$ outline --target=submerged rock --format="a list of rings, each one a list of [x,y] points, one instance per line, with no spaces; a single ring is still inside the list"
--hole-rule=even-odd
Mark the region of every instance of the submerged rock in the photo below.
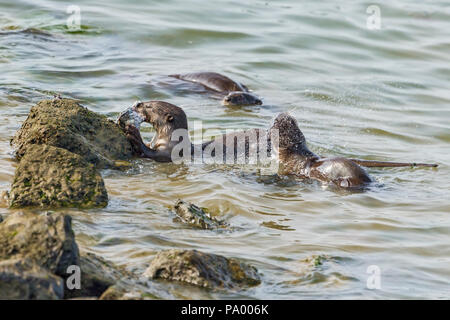
[[[26,299],[49,300],[62,299],[64,294],[63,285],[64,287],[63,279],[50,273],[49,271],[28,259],[11,259],[4,261],[0,261],[0,300],[8,299],[9,300],[18,299],[22,300]]]
[[[153,260],[144,275],[153,279],[164,279],[174,281],[179,281],[198,286],[212,289],[217,288],[243,288],[257,285],[261,282],[256,268],[244,263],[218,255],[205,253],[194,250],[186,250],[172,249],[159,252]]]
[[[64,149],[46,145],[29,145],[27,148],[27,153],[22,157],[16,170],[15,175],[9,195],[9,205],[14,208],[31,206],[48,207],[81,207],[85,208],[94,207],[103,207],[107,205],[108,197],[107,192],[102,177],[96,170],[93,165],[87,162],[80,156]]]
[[[59,276],[63,277],[67,276],[67,268],[71,265],[77,265],[79,262],[79,256],[78,247],[75,241],[75,237],[71,227],[71,217],[58,213],[49,214],[17,213],[13,213],[6,218],[0,225],[0,261],[11,259],[27,259],[36,264]]]
[[[197,206],[193,204],[179,199],[174,206],[177,217],[181,222],[189,225],[193,227],[204,229],[209,229],[226,228],[228,225],[224,222],[220,221],[213,217],[204,209]]]
[[[79,265],[81,273],[81,289],[71,289],[66,288],[65,293],[65,299],[76,299],[97,298],[103,300],[132,300],[161,299],[157,294],[162,292],[148,286],[141,284],[137,276],[92,253],[82,252],[80,256],[80,261]]]
[[[70,99],[56,99],[50,100],[44,100],[32,107],[28,116],[20,129],[11,141],[16,151],[16,155],[19,159],[25,155],[32,144],[45,144],[65,149],[79,155],[87,161],[95,165],[99,168],[108,167],[115,168],[115,160],[124,160],[130,158],[133,154],[131,145],[118,125],[104,116],[91,111]]]
[[[347,275],[347,268],[344,266],[352,259],[342,257],[332,256],[325,254],[313,254],[293,263],[294,269],[284,271],[286,275],[291,275],[294,279],[281,281],[281,284],[290,286],[295,285],[318,287],[321,287],[325,289],[334,288],[347,285],[351,281],[356,282],[360,281],[357,278]],[[342,262],[346,262],[343,265]]]
[[[99,300],[149,300],[162,299],[158,296],[140,289],[132,288],[127,287],[119,284],[120,285],[114,285],[110,287],[100,296]]]

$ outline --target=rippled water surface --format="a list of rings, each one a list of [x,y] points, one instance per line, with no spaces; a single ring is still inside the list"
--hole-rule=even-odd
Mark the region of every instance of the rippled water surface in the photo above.
[[[90,109],[113,118],[136,100],[160,99],[179,105],[185,110],[191,123],[202,119],[204,129],[240,129],[267,126],[278,112],[289,111],[297,118],[312,150],[319,154],[380,160],[434,162],[440,164],[438,169],[385,168],[368,170],[376,182],[367,192],[354,193],[335,191],[317,184],[259,175],[257,171],[155,163],[150,160],[136,160],[135,169],[129,172],[103,172],[110,198],[108,208],[92,210],[66,210],[72,215],[79,245],[138,273],[144,270],[158,250],[172,248],[196,249],[242,259],[256,266],[262,275],[262,285],[252,289],[238,292],[214,292],[171,284],[169,291],[175,298],[344,298],[449,298],[450,278],[450,151],[450,3],[446,1],[380,1],[381,30],[367,29],[367,6],[377,3],[362,1],[203,1],[181,0],[157,1],[66,1],[24,0],[12,1],[0,0],[0,191],[7,191],[13,178],[15,163],[9,141],[35,103],[56,93],[79,100]],[[245,84],[264,99],[263,107],[227,108],[211,97],[167,84],[167,74],[206,70],[223,73]],[[228,232],[195,230],[175,222],[172,207],[178,197],[207,208],[236,228]],[[77,4],[81,10],[81,31],[71,32],[66,27],[67,6]],[[367,289],[368,269],[373,264],[381,269],[381,289]],[[146,140],[154,134],[149,125],[142,129]],[[0,211],[3,215],[11,212],[3,201]]]

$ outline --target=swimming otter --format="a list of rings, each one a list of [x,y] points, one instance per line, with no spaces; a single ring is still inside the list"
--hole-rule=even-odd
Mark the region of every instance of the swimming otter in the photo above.
[[[360,187],[372,181],[364,169],[357,164],[372,167],[392,167],[417,165],[430,166],[438,166],[431,164],[423,164],[384,162],[365,160],[340,158],[321,158],[309,150],[304,137],[295,119],[287,113],[283,113],[277,116],[270,130],[258,129],[251,129],[231,134],[227,134],[201,144],[192,144],[189,139],[187,117],[182,109],[172,104],[161,101],[150,101],[148,102],[137,102],[128,110],[122,113],[118,120],[119,125],[125,132],[135,151],[138,156],[152,159],[161,162],[169,162],[173,161],[174,154],[188,157],[191,161],[196,156],[200,156],[202,160],[209,156],[216,157],[219,162],[229,164],[228,160],[234,161],[244,158],[247,164],[250,157],[265,155],[269,158],[272,150],[277,153],[281,166],[280,174],[293,175],[302,178],[308,178],[334,184],[340,187]],[[155,128],[156,133],[150,144],[146,145],[143,141],[138,128],[142,121],[149,122]],[[180,128],[183,132],[174,141],[173,136]],[[253,140],[246,140],[251,136],[257,137]],[[186,148],[179,148],[183,141]],[[278,136],[272,134],[277,129]],[[201,163],[209,163],[205,161]]]
[[[146,102],[137,102],[129,109],[121,114],[118,120],[119,125],[125,132],[135,151],[138,156],[152,159],[161,162],[170,162],[174,161],[174,155],[192,159],[200,156],[205,163],[212,163],[208,157],[218,157],[214,159],[220,163],[226,163],[239,161],[247,163],[251,160],[250,157],[256,154],[258,157],[260,151],[258,148],[259,143],[266,139],[265,144],[261,145],[266,148],[266,156],[270,157],[270,137],[267,137],[267,130],[261,129],[250,129],[239,132],[221,135],[212,140],[199,144],[192,144],[189,138],[187,118],[183,110],[179,107],[169,103],[161,101],[150,101]],[[139,131],[139,124],[144,121],[150,123],[157,132],[150,143],[147,146],[143,141]],[[249,137],[255,137],[255,139],[249,139]],[[180,148],[180,145],[183,141],[184,143]],[[244,146],[238,144],[242,142]]]
[[[225,105],[233,106],[256,105],[261,105],[262,101],[255,95],[249,92],[248,88],[244,85],[236,82],[225,76],[214,72],[200,72],[194,73],[168,75],[171,77],[200,84],[207,89],[225,96],[221,102]]]
[[[372,181],[366,171],[354,162],[345,158],[321,158],[308,149],[304,135],[299,128],[296,120],[287,113],[281,113],[275,119],[270,131],[277,130],[278,134],[278,140],[273,141],[273,148],[279,159],[281,167],[279,173],[287,175],[294,175],[303,179],[308,178],[318,180],[322,182],[332,183],[340,187],[355,187],[370,183]]]
[[[359,187],[369,183],[372,181],[367,173],[360,165],[367,167],[397,167],[414,166],[437,167],[437,164],[415,163],[404,163],[377,161],[354,159],[349,159],[341,157],[327,158],[321,158],[309,150],[306,144],[306,140],[298,125],[297,121],[287,113],[281,113],[275,119],[270,131],[277,130],[278,134],[277,140],[274,139],[272,147],[275,153],[277,153],[281,166],[281,173],[288,175],[294,175],[301,178],[309,178],[325,182],[332,183],[340,187]]]

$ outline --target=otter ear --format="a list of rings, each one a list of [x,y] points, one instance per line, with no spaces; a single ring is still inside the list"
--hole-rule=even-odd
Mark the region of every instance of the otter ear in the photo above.
[[[166,117],[166,121],[168,122],[172,122],[173,120],[174,119],[172,115],[168,114]]]

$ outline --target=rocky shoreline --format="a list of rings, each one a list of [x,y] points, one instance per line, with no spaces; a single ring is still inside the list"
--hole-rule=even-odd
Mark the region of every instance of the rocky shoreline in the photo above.
[[[48,210],[74,207],[86,209],[106,207],[108,202],[108,195],[100,170],[105,168],[121,170],[130,167],[133,156],[133,150],[125,135],[116,123],[87,109],[74,100],[57,98],[52,100],[43,100],[31,109],[27,119],[11,141],[19,161],[8,197],[11,213],[0,219],[0,299],[150,299],[171,297],[163,287],[154,287],[160,280],[177,282],[213,290],[245,289],[260,284],[261,279],[256,268],[238,260],[219,255],[192,250],[172,249],[160,251],[149,264],[147,270],[142,274],[131,273],[92,253],[79,250],[72,227],[72,217],[62,212],[54,212]],[[177,220],[193,228],[213,230],[226,228],[227,224],[214,218],[202,208],[181,200],[175,204]]]

